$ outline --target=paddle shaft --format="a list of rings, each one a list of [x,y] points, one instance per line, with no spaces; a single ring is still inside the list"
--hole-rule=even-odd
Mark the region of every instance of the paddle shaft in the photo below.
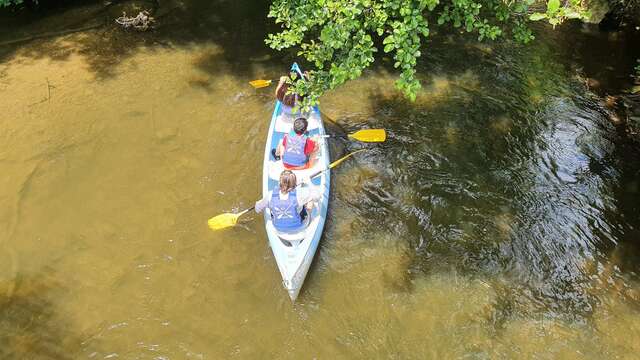
[[[361,140],[353,136],[355,134],[344,134],[346,135],[340,134],[326,134],[324,135],[318,135],[318,137],[323,138],[343,138],[347,139],[349,138],[353,138],[357,140]]]
[[[330,164],[330,165],[325,168],[318,171],[309,176],[309,179],[313,179],[321,174],[325,171],[329,170],[348,158],[354,154],[365,150],[366,149],[361,149],[350,153],[343,157]],[[240,214],[242,214],[255,208],[255,206],[250,207],[252,208],[247,209]],[[302,182],[298,184],[297,183],[296,187],[301,186]]]
[[[256,205],[252,206],[244,210],[239,213],[238,212],[238,216],[240,216],[254,209],[256,207],[254,206]]]
[[[252,206],[242,211],[237,214],[238,217],[250,211],[255,209],[255,205]],[[327,167],[327,168],[320,170],[310,176],[310,180],[311,179],[319,175],[323,172],[330,169],[330,167]],[[297,183],[296,187],[301,185],[302,183],[298,184]]]
[[[208,221],[210,229],[216,230],[227,227],[235,225],[240,216],[254,209],[255,209],[255,205],[235,214],[229,213],[219,215],[212,218]],[[367,150],[365,149],[361,149],[348,154],[337,160],[333,162],[327,167],[321,170],[316,172],[310,176],[310,180],[311,179],[319,175],[323,172],[332,168],[338,165],[345,160],[356,153]],[[296,187],[304,183],[300,182],[302,183],[297,184]],[[276,191],[277,189],[272,190]]]
[[[330,167],[325,167],[327,168],[318,171],[312,174],[309,178],[310,179],[312,179],[318,176],[325,171],[330,169]]]
[[[337,160],[333,162],[327,167],[312,174],[309,178],[311,179],[319,175],[323,172],[332,168],[333,168],[338,165],[345,160],[355,154],[367,150],[365,149],[361,149],[350,153]]]

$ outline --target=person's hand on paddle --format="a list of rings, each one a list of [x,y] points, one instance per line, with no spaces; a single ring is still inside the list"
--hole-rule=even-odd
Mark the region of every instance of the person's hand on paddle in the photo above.
[[[311,201],[306,204],[305,205],[307,212],[310,214],[313,210],[316,205],[316,201]]]
[[[217,230],[234,226],[236,225],[238,220],[241,216],[249,211],[254,209],[255,205],[238,213],[226,213],[218,215],[213,217],[208,220],[208,226],[213,230]],[[359,152],[365,151],[367,149],[361,149],[350,153],[333,162],[327,167],[321,170],[320,170],[308,177],[310,184],[310,179],[321,174],[323,172],[335,167],[353,155]]]

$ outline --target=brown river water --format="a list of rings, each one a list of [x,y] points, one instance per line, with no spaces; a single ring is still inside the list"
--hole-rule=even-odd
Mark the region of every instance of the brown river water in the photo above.
[[[598,74],[605,87],[624,83],[638,53],[631,40],[572,24],[558,30],[539,29],[538,40],[526,47],[508,43],[478,43],[469,38],[436,33],[419,67],[424,87],[415,103],[405,101],[393,88],[394,75],[386,59],[362,77],[321,98],[321,110],[339,125],[326,124],[331,133],[383,126],[390,134],[387,143],[376,146],[337,140],[332,147],[334,157],[365,146],[369,151],[341,165],[333,173],[332,201],[325,233],[297,303],[290,302],[268,245],[261,216],[249,215],[235,228],[213,233],[207,226],[208,217],[248,206],[259,196],[264,143],[273,106],[272,89],[253,90],[248,80],[278,77],[295,58],[295,53],[273,53],[261,41],[275,27],[265,18],[267,3],[244,1],[162,2],[156,30],[142,34],[116,28],[111,22],[125,6],[77,5],[25,17],[2,16],[0,41],[108,22],[94,29],[0,47],[0,359],[44,359],[393,358],[402,359],[449,358],[634,359],[640,352],[640,156],[637,148],[609,123],[602,102],[584,84],[589,72]]]

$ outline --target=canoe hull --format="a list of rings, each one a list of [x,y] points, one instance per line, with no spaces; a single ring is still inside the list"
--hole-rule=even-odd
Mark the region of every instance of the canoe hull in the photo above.
[[[325,171],[320,175],[312,180],[312,185],[322,193],[321,199],[309,213],[308,224],[303,232],[295,236],[290,236],[293,240],[289,241],[283,238],[274,228],[270,211],[266,210],[264,214],[265,226],[270,245],[283,280],[283,285],[293,302],[297,299],[321,239],[326,218],[330,192],[330,171]],[[282,114],[282,104],[277,101],[272,117],[266,145],[263,166],[263,196],[268,196],[272,190],[278,186],[279,173],[283,170],[281,161],[275,161],[271,153],[285,134],[290,131],[293,118]],[[326,137],[318,137],[319,150],[314,158],[310,169],[295,171],[298,180],[305,178],[317,170],[328,168],[330,161]],[[307,117],[309,124],[308,131],[310,136],[326,135],[322,122],[319,109],[316,107]]]

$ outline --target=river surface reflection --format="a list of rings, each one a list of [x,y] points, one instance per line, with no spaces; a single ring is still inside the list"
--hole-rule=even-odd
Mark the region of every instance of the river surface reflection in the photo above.
[[[388,142],[375,146],[337,141],[333,146],[334,156],[359,147],[371,148],[334,171],[330,220],[298,303],[291,305],[268,245],[260,216],[249,216],[235,229],[211,233],[205,221],[211,216],[246,206],[259,196],[263,147],[273,104],[272,89],[252,90],[248,80],[278,76],[295,58],[293,53],[270,53],[261,40],[272,27],[264,18],[266,3],[187,1],[158,8],[159,29],[145,34],[123,31],[112,26],[0,48],[0,169],[0,358],[151,358],[155,359],[254,358],[633,358],[640,350],[640,287],[638,275],[640,212],[640,153],[610,125],[601,101],[584,84],[588,40],[605,36],[576,26],[554,32],[540,28],[537,41],[525,47],[507,43],[479,43],[466,38],[436,34],[418,68],[424,86],[415,103],[406,101],[393,88],[394,76],[386,58],[364,76],[323,97],[322,111],[339,125],[327,125],[334,132],[380,127],[388,129]],[[102,8],[91,5],[62,11],[1,32],[4,41],[14,34],[38,33],[44,26],[75,26],[77,17],[96,19]],[[634,62],[622,56],[611,66],[625,68]]]

